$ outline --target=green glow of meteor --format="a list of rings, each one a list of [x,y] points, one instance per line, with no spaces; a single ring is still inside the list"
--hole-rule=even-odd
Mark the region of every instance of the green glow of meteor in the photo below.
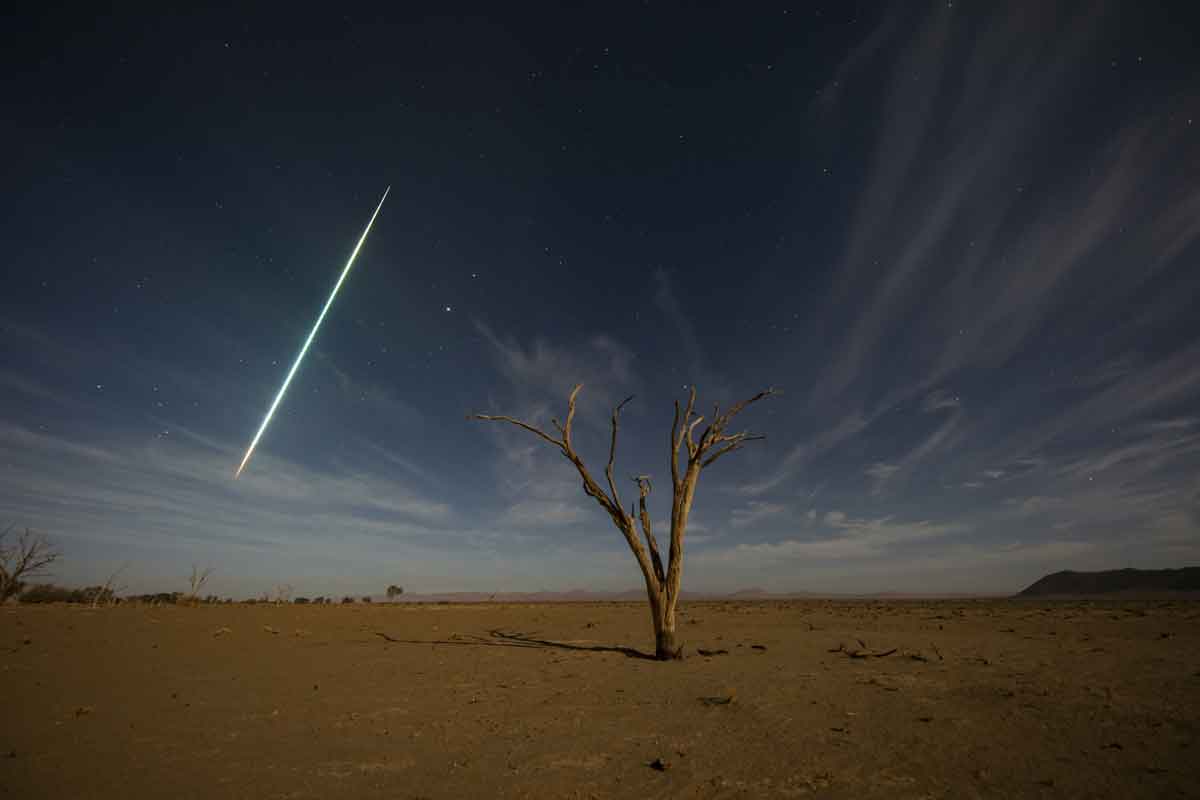
[[[390,185],[385,191],[377,207],[372,215],[351,254],[327,301],[321,311],[264,418],[235,473],[235,480],[239,477],[252,455],[296,373],[332,303],[349,272],[390,190]]]

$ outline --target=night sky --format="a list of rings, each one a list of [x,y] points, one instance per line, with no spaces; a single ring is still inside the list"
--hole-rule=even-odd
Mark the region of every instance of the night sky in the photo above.
[[[301,594],[377,593],[393,582],[411,591],[620,590],[642,585],[624,541],[557,451],[512,426],[466,420],[469,412],[512,414],[548,426],[575,382],[584,382],[575,438],[598,478],[604,469],[609,408],[629,393],[616,461],[627,503],[634,473],[656,478],[651,513],[665,531],[672,402],[696,385],[702,410],[778,385],[785,393],[745,412],[744,425],[768,436],[703,473],[689,533],[683,586],[691,591],[1014,591],[1048,571],[1200,562],[1200,126],[1200,65],[1187,3],[1035,3],[931,3],[735,4],[705,12],[654,2],[593,4],[592,11],[513,13],[505,3],[446,13],[273,12],[10,17],[4,49],[3,287],[0,291],[0,522],[47,532],[65,553],[53,580],[92,584],[125,562],[130,590],[182,590],[191,563],[215,567],[212,592],[245,597],[288,582]],[[293,385],[240,481],[232,474],[380,195],[392,192]]]

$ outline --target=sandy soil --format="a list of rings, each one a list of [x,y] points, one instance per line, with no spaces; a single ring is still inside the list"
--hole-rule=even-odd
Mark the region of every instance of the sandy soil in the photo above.
[[[604,604],[143,608],[4,607],[0,612],[0,798],[110,798],[842,797],[1197,797],[1200,777],[1200,602],[843,602],[691,603],[680,620],[690,656],[683,663],[657,663],[618,650],[651,646],[648,615],[642,604]],[[701,658],[696,647],[729,652]]]

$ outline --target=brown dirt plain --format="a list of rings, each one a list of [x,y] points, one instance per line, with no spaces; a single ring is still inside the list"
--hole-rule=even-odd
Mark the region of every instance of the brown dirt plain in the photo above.
[[[679,620],[689,657],[681,663],[657,663],[617,651],[653,646],[647,610],[638,603],[73,608],[0,607],[0,798],[637,798],[1198,797],[1200,789],[1200,603],[1192,601],[831,601],[690,602]],[[900,650],[884,657],[853,658],[861,641],[872,651]],[[695,648],[728,649],[728,654],[701,657]]]

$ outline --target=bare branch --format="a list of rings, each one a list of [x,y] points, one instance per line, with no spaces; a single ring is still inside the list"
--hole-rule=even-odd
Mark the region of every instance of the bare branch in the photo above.
[[[675,404],[676,414],[676,424],[673,425],[671,459],[672,457],[672,473],[676,488],[680,485],[677,462],[679,450],[685,440],[688,440],[689,457],[694,455],[693,446],[688,437],[687,427],[692,417],[696,395],[695,387],[691,386],[687,405],[681,421],[678,414],[679,408],[678,400]]]
[[[723,432],[732,419],[748,406],[767,397],[780,394],[779,390],[771,387],[749,398],[735,404],[722,414],[716,415],[711,424],[705,429],[693,458],[701,463],[702,467],[709,465],[722,455],[738,447],[726,447],[705,459],[705,455],[711,448],[724,443],[733,443],[740,447],[741,443],[762,438],[758,436],[752,436],[747,432],[727,435]]]
[[[702,467],[707,467],[713,463],[722,456],[741,448],[745,442],[763,440],[767,437],[760,435],[753,435],[739,434],[734,437],[730,437],[727,439],[730,443],[718,450],[702,462]]]
[[[698,448],[693,438],[694,429],[703,421],[704,416],[698,416],[686,427],[686,441],[690,457],[694,458],[698,452]]]
[[[565,423],[558,427],[562,431],[563,437],[561,441],[554,439],[535,427],[508,416],[474,415],[478,419],[506,421],[528,430],[556,446],[575,467],[582,480],[584,492],[598,502],[610,516],[614,523],[626,538],[640,564],[644,564],[644,571],[649,574],[651,567],[650,563],[636,536],[633,517],[626,515],[615,497],[611,498],[592,477],[582,459],[574,450],[571,440],[571,429],[576,409],[576,399],[583,385],[578,383],[573,389],[568,400],[568,412]]]
[[[487,421],[501,421],[510,423],[531,432],[559,448],[563,449],[563,442],[556,440],[537,428],[529,424],[508,416],[496,415],[475,414],[468,417]],[[557,421],[553,422],[558,427]]]
[[[741,449],[743,443],[739,442],[735,442],[726,446],[704,460],[701,465],[705,468],[709,466],[722,456],[728,453]]]
[[[613,503],[620,509],[621,503],[613,477],[613,468],[617,439],[619,415],[623,407],[635,397],[631,394],[614,408],[611,420],[611,431],[610,452],[606,470],[607,481],[611,492]]]
[[[650,477],[644,475],[632,478],[639,488],[639,506],[641,526],[648,545],[655,576],[661,586],[666,577],[658,545],[652,531],[651,522],[648,512],[646,500],[652,489]]]
[[[678,455],[679,441],[678,432],[680,420],[680,405],[677,399],[674,402],[674,418],[672,423],[670,449],[671,474],[673,487],[678,487],[679,483],[678,466]]]
[[[758,393],[750,398],[737,403],[728,410],[720,417],[714,421],[714,424],[720,423],[719,428],[723,429],[723,427],[743,410],[750,405],[768,397],[780,395],[782,391],[772,387]]]
[[[583,387],[582,383],[576,384],[569,396],[568,401],[568,412],[565,423],[562,429],[563,438],[563,442],[568,450],[572,450],[571,437],[571,429],[576,410],[576,400],[577,396]]]

